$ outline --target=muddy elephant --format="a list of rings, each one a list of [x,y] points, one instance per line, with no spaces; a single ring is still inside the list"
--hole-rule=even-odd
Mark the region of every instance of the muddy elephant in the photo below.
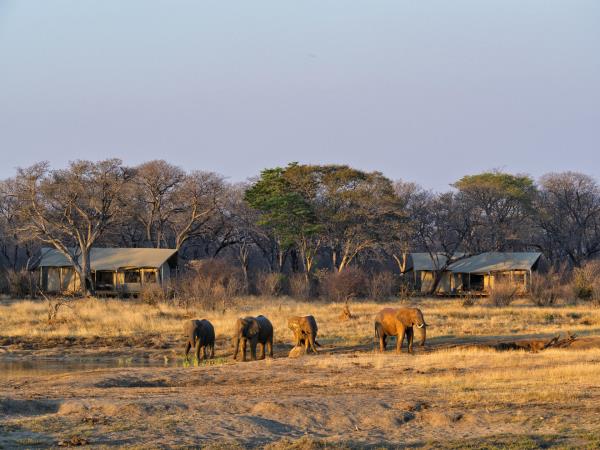
[[[256,360],[256,346],[260,343],[262,347],[262,354],[260,359],[264,359],[268,350],[268,354],[272,359],[273,355],[273,327],[271,323],[266,317],[260,315],[256,317],[251,317],[239,318],[236,323],[235,332],[233,339],[235,348],[234,351],[234,359],[236,361],[241,341],[242,351],[242,361],[246,361],[246,349],[248,340],[250,344],[251,356],[252,360]]]
[[[288,327],[294,334],[294,347],[304,346],[307,354],[309,351],[309,347],[314,353],[318,353],[316,346],[320,346],[316,340],[318,328],[315,318],[311,315],[306,316],[297,316],[288,318]]]
[[[195,354],[198,361],[201,361],[200,352],[202,349],[202,359],[207,359],[207,349],[210,349],[210,358],[214,358],[215,333],[213,325],[207,319],[202,319],[200,320],[190,320],[185,322],[184,327],[184,333],[186,338],[185,355],[185,360],[188,361],[189,352],[192,347],[195,348]]]
[[[424,320],[422,312],[417,308],[384,308],[375,316],[375,336],[379,343],[380,352],[386,351],[386,341],[388,336],[397,336],[396,352],[400,354],[405,335],[407,339],[408,352],[412,353],[414,333],[414,326],[419,330],[421,338],[421,346],[425,347],[427,325]]]

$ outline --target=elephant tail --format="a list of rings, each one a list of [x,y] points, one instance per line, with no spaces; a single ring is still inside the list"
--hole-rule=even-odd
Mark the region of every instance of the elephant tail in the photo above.
[[[375,337],[377,340],[380,339],[380,326],[379,322],[376,321],[374,325],[375,331]]]

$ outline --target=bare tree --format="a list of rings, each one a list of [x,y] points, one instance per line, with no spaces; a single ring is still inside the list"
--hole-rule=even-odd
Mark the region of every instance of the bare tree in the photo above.
[[[600,189],[596,181],[589,176],[580,173],[570,172],[547,174],[540,179],[540,191],[537,197],[535,220],[542,232],[540,236],[540,245],[548,255],[556,261],[567,258],[573,266],[580,266],[584,261],[600,254]]]
[[[470,204],[458,193],[450,192],[436,195],[428,191],[420,191],[414,198],[409,207],[409,215],[412,220],[413,237],[415,245],[429,254],[434,266],[434,278],[429,294],[434,294],[443,274],[451,263],[461,258],[459,252],[464,246],[466,240],[471,236],[473,229],[471,218]]]
[[[173,198],[180,195],[178,191],[186,179],[186,173],[178,167],[170,164],[163,160],[156,160],[143,163],[135,169],[134,187],[132,202],[138,206],[135,210],[135,216],[143,227],[146,242],[154,247],[159,248],[167,245],[167,229],[169,222],[178,210],[179,206]]]
[[[123,204],[120,199],[121,194],[130,177],[130,171],[124,167],[119,159],[110,159],[99,162],[83,161],[72,162],[67,170],[50,170],[47,163],[40,163],[25,169],[19,169],[15,181],[13,193],[18,203],[17,209],[21,225],[19,233],[37,238],[41,242],[57,249],[70,261],[80,277],[82,291],[86,293],[94,289],[90,268],[90,252],[95,243],[116,220],[123,210]]]

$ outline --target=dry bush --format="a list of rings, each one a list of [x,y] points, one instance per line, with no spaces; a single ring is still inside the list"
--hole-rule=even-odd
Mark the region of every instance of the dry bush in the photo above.
[[[305,274],[296,273],[289,276],[289,294],[293,297],[299,299],[306,299],[310,298],[312,293],[311,284],[309,280],[307,280]]]
[[[461,294],[462,302],[462,306],[466,308],[474,306],[476,302],[477,297],[470,292],[465,292],[462,296]]]
[[[392,272],[386,271],[373,274],[369,279],[368,288],[368,297],[377,300],[385,300],[395,295],[397,283],[396,276]]]
[[[209,259],[205,260],[195,261],[189,265],[187,274],[179,279],[176,286],[176,292],[180,301],[184,306],[188,307],[192,304],[196,304],[208,309],[214,310],[218,305],[224,309],[228,306],[232,298],[243,294],[244,288],[243,276],[240,269],[227,261],[222,259]]]
[[[589,261],[582,266],[573,270],[573,274],[571,286],[573,294],[577,300],[600,302],[600,261]]]
[[[354,298],[364,298],[368,293],[369,284],[367,277],[363,271],[354,267],[348,267],[340,272],[330,272],[322,279],[322,293],[330,300],[339,302]]]
[[[493,289],[491,289],[489,297],[490,302],[493,306],[502,307],[510,305],[517,297],[519,291],[519,287],[513,283],[506,281],[497,281],[494,285]]]
[[[14,298],[18,298],[33,297],[37,290],[37,276],[33,273],[25,269],[17,270],[9,269],[4,272],[3,277],[4,281],[3,283],[5,292]]]
[[[561,279],[561,274],[555,270],[551,270],[545,274],[533,273],[531,279],[530,297],[533,303],[538,306],[551,306],[558,302],[563,293],[563,289]]]
[[[258,275],[256,282],[256,288],[259,295],[272,297],[286,295],[289,291],[289,280],[286,275],[278,272],[263,272]]]
[[[139,296],[140,300],[145,303],[151,305],[156,305],[161,302],[164,302],[167,298],[167,292],[157,283],[148,283],[143,285],[142,289]]]
[[[401,278],[398,288],[398,297],[402,300],[407,300],[411,298],[414,294],[414,291],[409,281],[403,278],[402,280]]]

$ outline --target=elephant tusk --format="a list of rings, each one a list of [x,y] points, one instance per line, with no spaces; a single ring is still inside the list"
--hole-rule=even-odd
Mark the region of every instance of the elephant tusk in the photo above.
[[[424,327],[425,325],[425,323],[420,324],[422,325],[417,325],[417,329],[418,327],[419,329]]]

